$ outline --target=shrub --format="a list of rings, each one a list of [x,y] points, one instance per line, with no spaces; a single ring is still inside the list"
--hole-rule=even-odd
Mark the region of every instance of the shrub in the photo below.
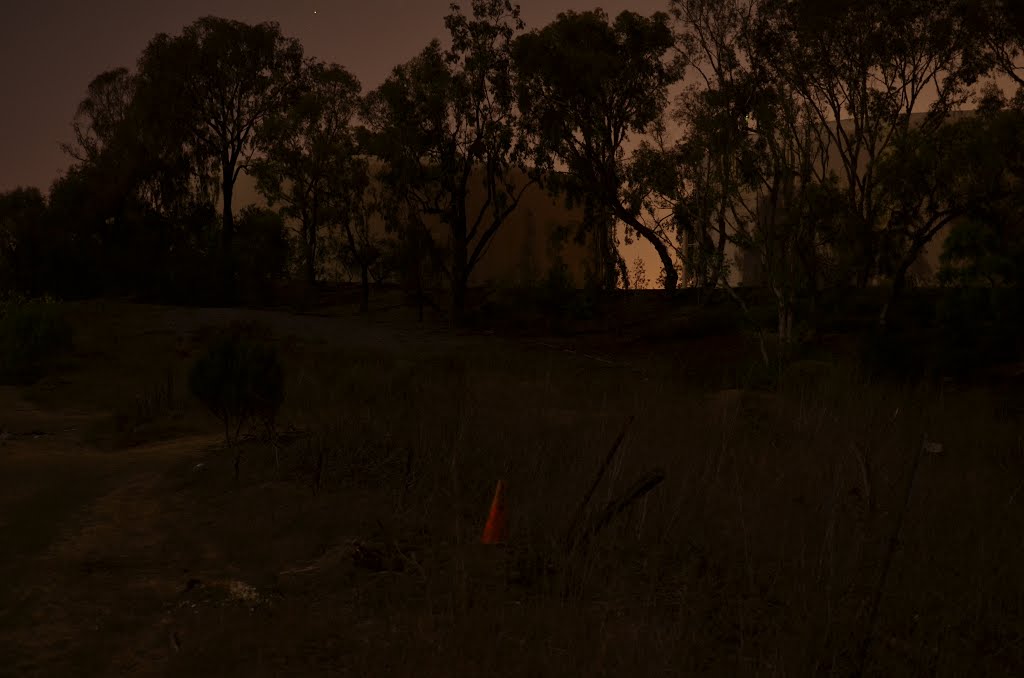
[[[260,422],[273,435],[276,419],[284,398],[284,371],[276,348],[264,340],[260,333],[248,327],[235,326],[213,341],[206,353],[197,360],[189,375],[190,392],[222,422],[225,432],[225,441],[229,446],[237,440],[243,426]],[[240,454],[236,452],[235,473],[237,479]]]
[[[283,218],[274,211],[250,205],[240,213],[237,223],[237,234],[234,254],[236,261],[239,290],[245,303],[260,305],[274,302],[275,285],[287,276],[288,262],[291,256],[287,230]]]
[[[962,287],[947,289],[938,306],[938,319],[942,330],[938,350],[943,366],[949,373],[957,375],[972,370],[1019,359],[1021,328],[1021,313],[1024,308],[1024,298],[1017,287]]]
[[[19,296],[12,296],[0,302],[0,375],[6,382],[29,383],[38,379],[45,371],[46,365],[52,358],[71,347],[73,332],[59,304],[52,298],[27,299]]]
[[[565,330],[570,322],[594,319],[596,314],[595,289],[577,289],[568,267],[560,256],[534,290],[534,297],[539,308],[553,325],[553,329]]]

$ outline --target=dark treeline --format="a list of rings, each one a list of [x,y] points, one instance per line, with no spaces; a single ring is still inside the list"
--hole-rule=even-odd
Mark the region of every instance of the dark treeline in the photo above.
[[[632,286],[613,225],[650,244],[661,258],[661,286],[722,290],[744,304],[737,290],[736,252],[743,254],[772,298],[778,321],[772,332],[783,349],[862,289],[879,289],[876,324],[891,327],[917,260],[938,235],[948,233],[937,280],[994,317],[1019,314],[1019,277],[1024,245],[1020,183],[1024,167],[1024,14],[1009,0],[869,0],[823,3],[799,0],[672,0],[664,13],[607,15],[601,10],[562,13],[548,26],[526,30],[517,7],[504,0],[473,0],[466,14],[456,4],[444,21],[451,47],[434,40],[369,93],[346,67],[311,58],[274,23],[254,25],[204,16],[175,36],[155,35],[132,68],[117,68],[94,77],[73,119],[74,139],[63,148],[75,163],[48,190],[21,187],[0,196],[0,285],[23,294],[74,297],[116,294],[177,303],[266,303],[285,279],[315,287],[332,264],[361,279],[365,310],[372,281],[394,280],[416,290],[442,284],[453,321],[463,321],[470,275],[530,185],[561,193],[570,204],[585,205],[587,235],[599,243],[592,285],[604,289]],[[241,171],[252,176],[270,208],[235,209],[234,188]],[[1009,77],[1018,91],[1005,93],[991,84],[993,76]],[[470,210],[470,190],[485,191],[484,210]]]

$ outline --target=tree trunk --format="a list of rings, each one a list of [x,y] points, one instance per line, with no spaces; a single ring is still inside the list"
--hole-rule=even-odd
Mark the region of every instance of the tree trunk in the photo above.
[[[308,223],[304,223],[303,228],[304,260],[305,276],[307,284],[310,289],[314,288],[316,284],[315,253],[316,248],[314,227]]]
[[[453,276],[452,285],[452,324],[456,326],[461,326],[465,319],[466,282],[464,278],[456,277]]]
[[[234,227],[232,207],[233,187],[233,168],[225,164],[224,168],[222,186],[223,198],[221,252],[222,262],[222,267],[225,301],[232,303],[236,302],[235,289],[235,272],[234,259],[232,251],[234,231]]]
[[[642,237],[649,241],[657,252],[665,272],[664,288],[667,292],[676,290],[678,285],[678,276],[669,249],[656,233],[623,210],[617,210],[619,218],[635,230]]]
[[[910,267],[916,259],[916,255],[905,258],[892,277],[892,284],[886,299],[880,312],[878,322],[878,326],[883,329],[886,326],[890,309],[899,299],[902,295],[905,286],[906,274]]]
[[[587,230],[591,234],[599,280],[603,290],[615,290],[618,278],[617,262],[614,254],[614,234],[615,220],[609,218],[606,212],[591,198],[586,197],[584,207],[584,218]]]
[[[861,239],[859,256],[860,266],[858,267],[856,284],[858,289],[866,289],[870,283],[872,270],[874,268],[876,255],[875,249],[871,243],[871,237],[870,233],[862,234]]]
[[[365,263],[361,263],[361,292],[360,311],[364,313],[368,312],[369,302],[369,288],[370,284],[369,277],[369,266]]]
[[[714,286],[719,278],[719,270],[725,266],[725,255],[727,240],[727,231],[726,220],[725,205],[724,201],[719,211],[718,225],[719,229],[715,252],[716,256],[714,263],[715,270],[713,275],[709,277],[709,287]]]
[[[778,349],[780,362],[788,358],[789,351],[793,341],[793,322],[794,316],[792,299],[780,299],[778,307],[778,339],[779,345]]]
[[[465,318],[466,289],[468,285],[469,272],[468,267],[468,244],[463,216],[461,227],[458,223],[452,228],[453,244],[451,275],[452,301],[452,324],[457,326],[461,325]]]

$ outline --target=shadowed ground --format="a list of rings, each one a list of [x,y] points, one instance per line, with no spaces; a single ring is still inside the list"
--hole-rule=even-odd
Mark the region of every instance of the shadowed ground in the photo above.
[[[0,559],[0,676],[411,675],[847,675],[855,667],[914,459],[923,442],[941,441],[942,452],[922,458],[879,609],[867,662],[869,675],[1019,675],[1024,668],[1021,489],[1024,467],[1019,403],[985,392],[865,384],[826,363],[804,363],[788,373],[778,393],[755,393],[728,382],[746,358],[744,343],[711,338],[655,342],[676,330],[647,324],[645,331],[563,339],[455,335],[436,325],[417,326],[403,310],[379,311],[368,321],[338,308],[321,317],[274,312],[181,309],[100,302],[72,305],[76,350],[55,372],[34,386],[0,388],[0,542],[9,556]],[[280,470],[268,444],[246,440],[240,481],[235,483],[218,424],[184,393],[185,375],[212,329],[237,319],[258,319],[271,327],[285,358],[288,378]],[[599,509],[655,467],[665,471],[665,482],[602,529],[583,556],[564,553],[564,531],[628,415],[636,418],[592,500]],[[477,544],[496,479],[507,479],[512,532],[507,548]]]

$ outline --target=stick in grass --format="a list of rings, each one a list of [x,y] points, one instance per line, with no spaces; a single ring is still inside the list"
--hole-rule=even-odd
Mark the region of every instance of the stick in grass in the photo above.
[[[627,431],[634,419],[634,415],[629,415],[623,427],[601,465],[591,486],[585,495],[572,520],[567,535],[568,550],[571,551],[575,548],[577,540],[577,533],[580,522],[593,495],[604,476],[612,460],[618,451],[623,441]]]

